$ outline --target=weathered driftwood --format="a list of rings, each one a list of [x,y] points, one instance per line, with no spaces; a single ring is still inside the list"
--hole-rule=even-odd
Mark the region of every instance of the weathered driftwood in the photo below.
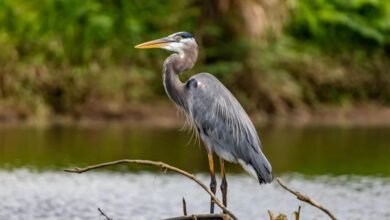
[[[229,220],[233,219],[228,215],[224,214],[193,214],[188,216],[187,213],[187,208],[186,201],[183,197],[182,201],[183,209],[183,216],[176,217],[164,219],[162,220]]]
[[[223,214],[196,214],[198,215],[192,214],[194,215],[183,216],[171,218],[163,219],[166,220],[232,220],[232,219],[229,215]]]

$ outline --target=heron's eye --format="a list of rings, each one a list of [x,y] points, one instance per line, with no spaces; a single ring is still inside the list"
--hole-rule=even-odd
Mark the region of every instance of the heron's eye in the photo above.
[[[182,37],[180,36],[175,36],[175,40],[178,42],[181,41]]]

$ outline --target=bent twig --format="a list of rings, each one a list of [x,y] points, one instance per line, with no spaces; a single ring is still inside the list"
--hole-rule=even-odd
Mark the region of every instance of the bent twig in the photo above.
[[[183,196],[182,200],[183,210],[183,215],[186,216],[187,216],[187,208],[185,199]]]
[[[321,210],[327,214],[332,220],[336,220],[336,217],[327,209],[321,205],[316,201],[312,199],[306,195],[304,195],[297,191],[295,191],[289,188],[278,178],[276,178],[277,181],[280,185],[283,188],[296,196],[298,200],[300,200],[309,204]]]
[[[96,210],[98,210],[101,216],[105,217],[106,220],[113,220],[113,219],[109,217],[99,208]]]

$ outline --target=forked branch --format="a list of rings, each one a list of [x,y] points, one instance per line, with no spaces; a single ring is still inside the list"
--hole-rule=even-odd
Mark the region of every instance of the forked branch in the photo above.
[[[205,185],[192,174],[189,173],[185,171],[162,162],[158,162],[146,160],[138,160],[122,159],[124,160],[120,160],[109,162],[93,165],[83,168],[76,168],[63,170],[67,172],[78,173],[88,172],[87,171],[100,168],[105,167],[121,164],[134,164],[132,163],[139,164],[153,166],[155,166],[168,170],[172,171],[187,177],[195,182],[209,194],[217,205],[227,214],[232,218],[232,219],[237,220],[237,217],[223,205],[221,201],[217,198],[215,194],[211,192],[209,188]]]

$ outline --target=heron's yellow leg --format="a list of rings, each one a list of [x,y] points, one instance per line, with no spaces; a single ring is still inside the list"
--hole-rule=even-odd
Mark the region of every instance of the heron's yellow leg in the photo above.
[[[223,205],[226,207],[227,207],[227,184],[225,170],[224,164],[224,160],[221,158],[219,158],[220,163],[221,175],[222,181],[220,187],[222,194]]]
[[[208,152],[208,158],[210,173],[211,178],[210,185],[210,190],[214,193],[212,194],[216,194],[216,186],[217,184],[215,176],[214,163],[213,156],[212,152]],[[210,208],[210,213],[214,213],[214,202],[212,198],[211,197]]]

